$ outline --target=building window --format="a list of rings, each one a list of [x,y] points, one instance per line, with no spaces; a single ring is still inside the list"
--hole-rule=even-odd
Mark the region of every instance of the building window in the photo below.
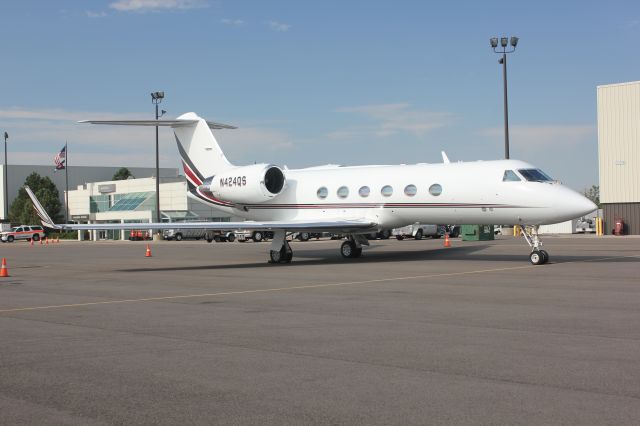
[[[429,187],[429,193],[434,196],[439,196],[442,192],[442,188],[440,184],[434,184]]]
[[[339,198],[345,198],[348,196],[349,192],[348,188],[346,186],[342,186],[337,190],[337,194]]]
[[[386,197],[388,197],[392,195],[393,193],[393,188],[389,185],[384,185],[381,190],[381,194]]]
[[[417,189],[415,185],[411,184],[409,185],[407,185],[404,190],[405,195],[410,196],[415,196],[417,192]]]
[[[325,199],[328,195],[328,191],[326,187],[322,187],[317,190],[317,194],[318,198],[323,199]]]
[[[359,190],[359,195],[362,197],[368,197],[370,194],[370,188],[367,186],[362,186]]]

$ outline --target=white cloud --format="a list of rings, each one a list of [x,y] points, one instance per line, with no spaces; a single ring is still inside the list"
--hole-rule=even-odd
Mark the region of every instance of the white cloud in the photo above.
[[[71,165],[96,166],[138,166],[151,167],[155,165],[155,127],[149,127],[78,124],[77,120],[92,119],[117,120],[138,119],[149,117],[149,113],[123,113],[70,111],[59,109],[30,110],[23,108],[0,109],[0,120],[3,124],[3,129],[9,133],[9,162],[15,164],[52,164],[53,157],[67,141],[69,145],[69,160]],[[283,151],[288,151],[294,147],[289,135],[282,131],[267,127],[252,125],[234,130],[222,130],[214,131],[217,139],[230,160],[240,164],[268,161],[277,162]],[[161,128],[159,133],[160,151],[160,166],[165,167],[179,167],[179,157],[171,129]]]
[[[245,21],[240,19],[232,19],[224,18],[226,19],[221,19],[221,21],[220,22],[226,25],[237,26],[241,26],[245,24]]]
[[[102,11],[87,11],[85,12],[88,18],[102,18],[108,16],[106,12]]]
[[[287,32],[291,27],[291,25],[283,23],[276,21],[268,21],[267,23],[270,29],[279,32]]]
[[[387,137],[401,133],[409,133],[420,137],[433,130],[450,124],[454,118],[452,114],[444,112],[436,112],[412,109],[409,103],[393,103],[391,104],[380,104],[340,108],[336,112],[361,115],[365,120],[374,122],[361,125],[353,126],[329,133],[329,137],[335,139],[346,139],[361,136]]]
[[[509,127],[509,134],[510,140],[517,144],[524,151],[538,151],[542,148],[547,149],[560,146],[567,146],[576,147],[581,144],[590,143],[596,135],[596,127],[593,125],[513,125]],[[497,141],[502,141],[504,137],[504,127],[496,127],[480,130],[481,134]]]
[[[208,7],[209,3],[204,0],[119,0],[108,5],[109,7],[116,10],[126,12],[142,12],[168,10],[185,9],[192,9]]]

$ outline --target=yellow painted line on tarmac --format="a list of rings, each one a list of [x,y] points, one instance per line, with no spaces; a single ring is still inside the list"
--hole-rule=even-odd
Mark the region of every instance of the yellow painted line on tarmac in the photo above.
[[[0,310],[0,314],[5,313],[30,311],[81,307],[100,305],[135,303],[161,301],[195,298],[225,296],[277,292],[296,290],[313,289],[357,285],[362,285],[418,279],[448,277],[497,272],[510,271],[535,268],[541,266],[529,265],[522,266],[486,269],[468,271],[445,273],[398,277],[385,278],[357,281],[305,285],[264,289],[244,290],[210,293],[166,296],[132,299],[113,300],[55,305],[27,307]],[[607,257],[595,259],[581,260],[553,263],[546,266],[548,267],[569,264],[587,262],[593,262],[626,258],[635,258],[640,257],[640,255]]]

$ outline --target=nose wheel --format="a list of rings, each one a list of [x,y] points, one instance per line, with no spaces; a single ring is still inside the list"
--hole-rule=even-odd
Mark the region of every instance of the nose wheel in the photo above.
[[[357,258],[361,256],[362,252],[362,247],[357,247],[356,242],[349,240],[342,243],[340,250],[341,254],[345,258]]]
[[[547,251],[541,249],[542,242],[538,234],[538,226],[533,226],[529,229],[523,229],[522,234],[525,239],[532,249],[532,251],[529,256],[531,264],[536,265],[540,265],[548,263],[550,257]]]
[[[543,250],[535,250],[531,252],[530,257],[530,262],[534,265],[539,265],[547,263],[549,260],[549,255],[547,251]]]

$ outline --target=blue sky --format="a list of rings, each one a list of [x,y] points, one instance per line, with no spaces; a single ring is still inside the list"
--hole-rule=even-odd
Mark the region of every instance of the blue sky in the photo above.
[[[234,163],[269,162],[296,167],[327,163],[348,164],[438,162],[444,149],[452,160],[498,159],[503,156],[502,70],[488,44],[490,36],[519,35],[517,51],[509,56],[509,98],[512,158],[530,161],[577,190],[597,183],[596,85],[639,80],[640,3],[629,1],[541,1],[535,2],[319,1],[127,0],[2,2],[2,25],[0,97],[0,129],[9,132],[10,163],[48,164],[67,139],[71,165],[154,166],[154,129],[76,125],[75,120],[109,118],[154,118],[149,92],[163,90],[167,95],[161,106],[170,118],[191,110],[208,119],[238,125],[240,129],[215,133],[220,143]],[[178,167],[177,155],[170,131],[161,131],[161,165]]]

